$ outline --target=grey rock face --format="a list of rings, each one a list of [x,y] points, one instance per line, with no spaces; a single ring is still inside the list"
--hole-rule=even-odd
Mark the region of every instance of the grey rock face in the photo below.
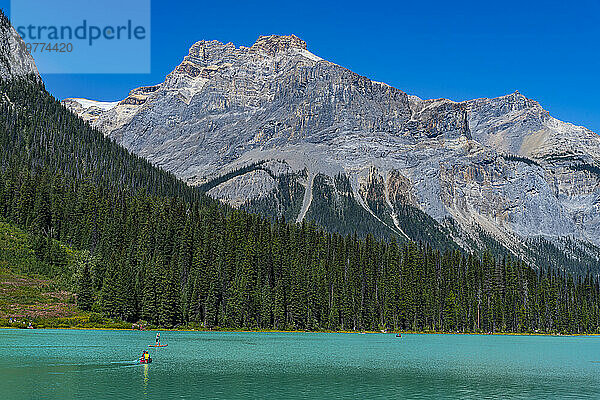
[[[15,30],[10,24],[9,19],[0,11],[0,78],[5,79],[30,75],[40,78],[32,56],[27,51],[24,42]]]
[[[207,192],[211,196],[220,199],[235,207],[239,207],[250,200],[254,200],[263,198],[274,190],[276,186],[275,180],[265,170],[256,170],[231,179],[213,188]]]
[[[293,36],[261,36],[252,47],[237,47],[212,40],[195,43],[181,64],[159,85],[136,89],[116,106],[95,116],[91,123],[129,149],[193,184],[200,184],[247,165],[266,160],[262,170],[240,175],[212,189],[210,194],[237,206],[273,192],[278,170],[306,171],[304,199],[297,220],[310,213],[313,180],[317,174],[334,177],[342,173],[350,182],[351,197],[375,218],[399,234],[406,230],[398,221],[398,203],[412,204],[438,221],[453,220],[466,232],[484,231],[518,253],[526,245],[520,240],[540,236],[554,240],[565,236],[600,245],[600,138],[591,131],[553,119],[538,103],[517,93],[493,99],[479,99],[459,103],[444,99],[422,100],[383,83],[375,82],[311,54],[302,40]],[[382,192],[376,195],[369,188],[375,184]]]

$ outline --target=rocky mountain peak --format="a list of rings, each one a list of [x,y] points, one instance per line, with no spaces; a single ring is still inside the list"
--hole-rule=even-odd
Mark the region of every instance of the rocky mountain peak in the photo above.
[[[482,98],[464,102],[467,108],[470,128],[474,139],[497,150],[518,154],[526,155],[530,154],[531,146],[538,147],[540,142],[532,142],[525,146],[527,150],[521,147],[525,138],[533,133],[543,130],[551,120],[549,113],[536,101],[528,98],[516,90],[514,93],[495,98]]]
[[[518,91],[495,98],[483,98],[467,101],[466,104],[471,107],[475,107],[485,109],[497,115],[505,114],[518,111],[522,111],[527,109],[536,108],[542,109],[538,102],[533,100],[529,99]]]
[[[251,49],[256,50],[261,50],[272,56],[280,52],[284,52],[290,49],[294,49],[307,50],[307,43],[293,34],[291,35],[278,35],[260,36],[258,40],[252,45]]]
[[[463,243],[478,243],[478,232],[484,232],[516,253],[524,250],[526,241],[541,236],[548,238],[567,237],[600,246],[600,219],[597,212],[600,195],[600,137],[587,130],[554,119],[540,104],[518,92],[495,98],[484,98],[460,102],[443,99],[423,100],[326,61],[307,51],[305,42],[295,36],[261,36],[250,48],[217,41],[201,41],[194,44],[182,63],[161,84],[137,89],[114,107],[78,100],[64,103],[128,149],[193,184],[203,184],[210,195],[241,207],[251,207],[263,212],[300,221],[306,218],[332,228],[353,219],[367,230],[391,230],[403,237],[418,238],[406,216],[406,204],[417,209],[437,224],[451,223],[470,238]],[[283,177],[273,165],[283,165],[286,172]]]
[[[200,66],[219,65],[233,60],[236,56],[237,49],[235,47],[232,42],[225,44],[216,40],[203,40],[195,43],[190,49],[188,55],[184,58],[184,62],[190,62],[196,65]]]
[[[501,97],[504,101],[511,111],[522,110],[527,108],[531,108],[540,105],[536,101],[529,99],[517,90],[511,94]]]

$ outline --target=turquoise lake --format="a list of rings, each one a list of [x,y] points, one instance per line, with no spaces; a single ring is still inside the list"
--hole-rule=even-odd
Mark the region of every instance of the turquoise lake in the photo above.
[[[0,330],[0,399],[118,399],[279,398],[286,399],[311,398],[492,399],[569,399],[600,398],[600,337],[492,336],[464,335],[405,335],[398,339],[392,334],[251,333],[162,332],[161,341],[168,344],[167,348],[149,350],[154,363],[142,366],[135,361],[154,339],[154,332],[124,331],[30,330]]]

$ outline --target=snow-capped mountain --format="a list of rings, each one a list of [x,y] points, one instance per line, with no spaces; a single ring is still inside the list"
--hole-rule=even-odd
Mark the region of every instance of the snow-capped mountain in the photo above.
[[[101,115],[105,112],[113,108],[119,104],[119,102],[104,102],[85,99],[77,98],[63,100],[63,104],[71,110],[81,116],[86,121],[92,123]]]
[[[213,196],[236,206],[300,221],[308,218],[340,232],[357,231],[437,242],[443,237],[465,248],[479,248],[494,240],[514,253],[537,260],[543,254],[538,241],[564,252],[581,263],[597,262],[600,243],[600,137],[589,130],[554,119],[540,105],[517,92],[498,98],[455,102],[445,99],[423,100],[388,85],[374,81],[313,55],[298,36],[261,36],[250,48],[216,41],[201,41],[194,44],[181,64],[160,84],[132,90],[128,97],[116,104],[101,106],[67,98],[64,104],[127,148],[194,185],[201,185]]]

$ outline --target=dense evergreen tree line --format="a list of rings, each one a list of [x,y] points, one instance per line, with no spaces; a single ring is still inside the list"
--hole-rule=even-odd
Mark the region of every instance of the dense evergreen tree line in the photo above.
[[[251,214],[179,199],[111,191],[43,170],[33,173],[24,168],[8,168],[0,176],[0,216],[17,223],[41,238],[51,238],[90,252],[77,272],[79,303],[84,310],[99,307],[105,314],[131,321],[143,319],[165,327],[193,321],[208,327],[350,330],[389,329],[523,332],[528,331],[595,332],[599,324],[598,281],[590,276],[580,279],[553,271],[538,272],[512,259],[497,260],[488,254],[481,257],[467,256],[458,251],[442,253],[414,243],[400,246],[396,243],[326,233],[309,224],[296,225],[278,221],[274,223]],[[40,252],[46,255],[45,240],[40,240]]]
[[[0,125],[0,218],[14,222],[38,238],[36,252],[48,255],[47,263],[58,265],[63,261],[52,258],[48,247],[57,240],[85,253],[75,273],[79,305],[83,310],[98,309],[105,313],[128,321],[145,320],[164,327],[193,322],[207,327],[352,330],[393,329],[463,331],[491,331],[596,332],[599,324],[599,283],[596,277],[575,277],[554,271],[537,271],[509,258],[498,259],[486,254],[479,257],[455,251],[440,252],[425,245],[378,241],[369,236],[363,239],[326,233],[310,224],[292,225],[282,220],[274,221],[220,206],[117,146],[67,112],[36,84],[20,81],[10,84],[2,83]]]

